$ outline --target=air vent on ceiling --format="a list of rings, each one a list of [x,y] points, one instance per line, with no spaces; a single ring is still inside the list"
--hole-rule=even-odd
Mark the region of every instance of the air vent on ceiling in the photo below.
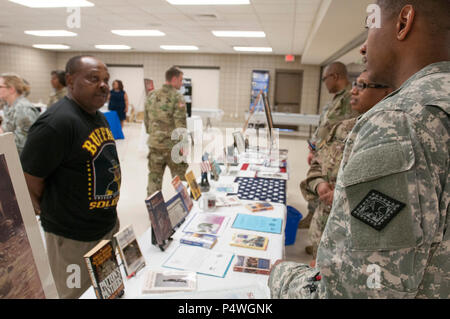
[[[209,21],[216,20],[218,19],[217,15],[213,14],[197,14],[193,16],[196,20]]]

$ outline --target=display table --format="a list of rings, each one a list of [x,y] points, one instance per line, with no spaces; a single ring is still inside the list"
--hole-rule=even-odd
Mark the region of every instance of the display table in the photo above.
[[[113,132],[114,139],[124,139],[124,136],[119,118],[116,111],[105,111],[107,112],[102,111],[105,116],[109,124],[112,134]]]
[[[285,206],[281,204],[273,204],[274,209],[270,211],[255,213],[250,212],[243,204],[252,203],[255,201],[242,201],[243,206],[223,207],[217,208],[214,214],[229,216],[228,222],[225,226],[224,230],[212,250],[220,252],[230,252],[236,255],[240,255],[265,258],[271,259],[272,264],[279,259],[283,259],[284,255],[284,233],[287,212]],[[180,227],[173,236],[173,240],[167,249],[163,253],[158,247],[151,245],[151,227],[138,239],[138,242],[146,261],[146,267],[138,272],[136,276],[130,279],[126,279],[122,268],[125,288],[125,295],[121,298],[159,298],[163,297],[168,298],[179,298],[180,293],[150,294],[142,294],[141,290],[146,273],[149,269],[154,270],[174,270],[162,266],[180,244],[179,240],[183,233],[183,229],[196,214],[201,212],[198,206],[198,202],[194,201],[194,206],[191,211],[186,220]],[[265,297],[269,297],[269,292],[267,286],[268,275],[264,275],[236,272],[233,271],[233,266],[237,259],[234,257],[228,270],[224,278],[215,277],[206,275],[197,274],[197,287],[196,291],[189,293],[183,293],[182,296],[188,299],[190,294],[194,299],[197,294],[203,292],[210,291],[215,298],[221,298],[220,290],[229,290],[256,285],[265,289]],[[282,230],[281,234],[265,233],[232,228],[232,225],[238,213],[262,216],[282,218],[283,222]],[[238,232],[253,234],[258,234],[269,238],[267,250],[264,251],[252,249],[236,247],[230,245],[233,234]],[[91,299],[96,298],[93,288],[91,286],[82,296],[83,299]],[[235,177],[227,176],[221,176],[219,183],[231,183]],[[210,184],[213,188],[214,181]]]

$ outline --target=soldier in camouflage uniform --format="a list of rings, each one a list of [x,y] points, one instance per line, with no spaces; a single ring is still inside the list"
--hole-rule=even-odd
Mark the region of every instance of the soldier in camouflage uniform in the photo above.
[[[351,84],[349,81],[346,66],[340,62],[334,62],[327,66],[324,71],[324,75],[322,79],[329,93],[335,94],[332,100],[324,106],[324,108],[321,114],[318,126],[311,139],[311,143],[315,145],[317,150],[326,139],[332,127],[343,120],[356,117],[359,114],[353,111],[350,104],[351,91]],[[299,228],[308,228],[314,213],[320,202],[316,200],[312,200],[308,202],[308,215],[304,221],[300,222]],[[311,165],[312,160],[316,152],[310,148],[310,153],[308,157],[308,164]],[[308,246],[306,249],[308,253],[312,252],[312,247]]]
[[[374,82],[384,83],[398,89],[361,117],[348,137],[335,189],[333,205],[318,251],[316,269],[306,265],[287,262],[276,263],[269,278],[269,285],[273,298],[450,298],[450,244],[449,219],[450,189],[449,166],[450,138],[449,134],[450,90],[450,59],[448,48],[450,22],[447,17],[450,7],[448,0],[419,1],[415,0],[378,0],[381,10],[382,28],[371,28],[362,51],[366,56],[369,79]]]
[[[313,248],[313,259],[315,260],[319,243],[330,213],[337,176],[342,158],[346,138],[357,121],[357,117],[347,120],[341,121],[332,128],[324,144],[317,150],[307,174],[307,178],[301,184],[301,190],[304,197],[308,201],[319,199],[319,204],[314,213],[308,235]],[[363,71],[354,84],[351,91],[352,97],[350,102],[353,110],[359,114],[362,114],[366,112],[387,95],[393,91],[385,86],[368,82],[368,76],[366,71]]]
[[[12,132],[15,136],[15,141],[19,154],[22,152],[27,136],[29,129],[39,116],[39,111],[23,96],[29,91],[29,87],[24,83],[23,79],[18,76],[10,74],[5,74],[0,77],[0,99],[6,101],[3,111],[4,113],[4,119],[2,122],[1,132]]]
[[[61,70],[56,70],[51,72],[51,84],[54,90],[50,95],[49,100],[46,107],[50,107],[64,97],[67,93],[67,91],[65,81],[65,72]]]
[[[172,149],[178,142],[171,139],[172,133],[175,129],[180,128],[186,129],[186,105],[183,97],[178,91],[181,87],[182,83],[183,73],[178,69],[173,67],[166,72],[166,82],[161,89],[151,92],[146,102],[144,118],[146,130],[149,135],[148,144],[149,148],[148,163],[149,172],[147,192],[149,196],[162,188],[162,180],[166,166],[169,166],[172,176],[178,175],[180,179],[185,180],[185,173],[189,165],[183,162],[177,164],[172,157]],[[176,154],[181,156],[184,154]]]

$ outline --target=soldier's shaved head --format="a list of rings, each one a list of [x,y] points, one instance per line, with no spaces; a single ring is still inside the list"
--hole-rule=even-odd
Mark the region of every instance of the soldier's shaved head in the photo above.
[[[338,74],[343,77],[346,78],[348,77],[348,72],[346,67],[343,63],[339,62],[333,62],[327,66],[325,70],[325,74],[331,74],[333,73]]]

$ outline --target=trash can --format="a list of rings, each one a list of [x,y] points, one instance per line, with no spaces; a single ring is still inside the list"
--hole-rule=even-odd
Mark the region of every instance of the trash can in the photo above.
[[[302,218],[302,214],[297,210],[291,206],[287,206],[287,216],[285,232],[285,245],[291,245],[295,243],[298,226],[299,223]]]

